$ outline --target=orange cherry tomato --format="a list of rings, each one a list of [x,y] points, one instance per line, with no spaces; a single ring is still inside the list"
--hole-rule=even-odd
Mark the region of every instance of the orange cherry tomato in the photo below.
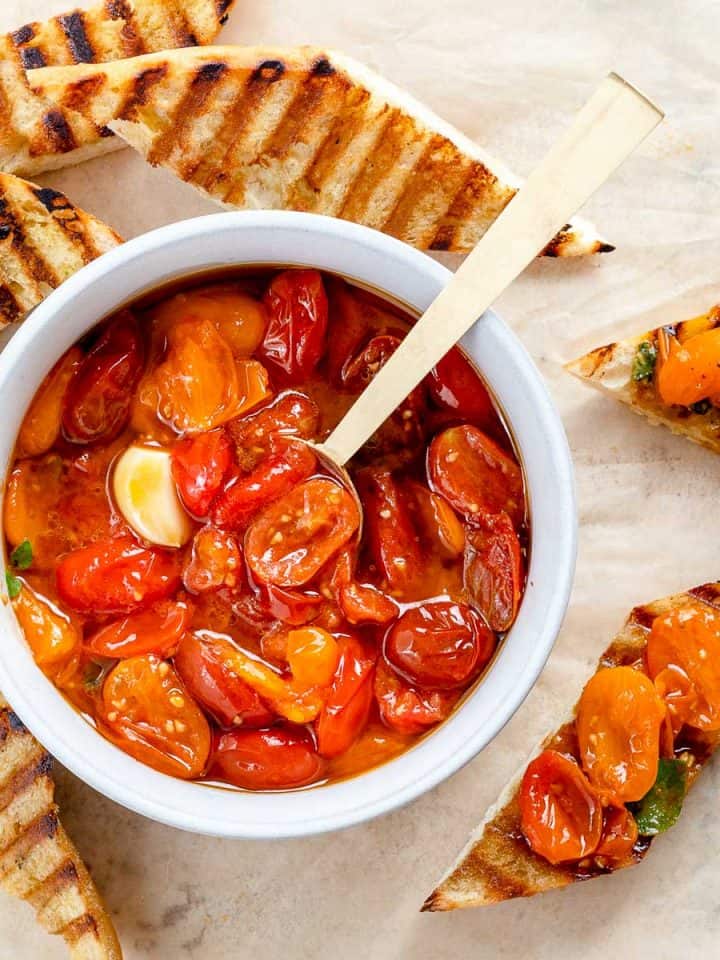
[[[407,498],[403,496],[400,486],[390,470],[383,468],[372,468],[358,473],[356,479],[357,488],[363,504],[367,540],[371,556],[380,575],[387,583],[391,591],[400,596],[411,594],[414,586],[422,579],[424,568],[423,556],[417,532],[413,524]]]
[[[352,538],[359,526],[360,518],[357,506],[349,492],[335,482],[324,478],[316,478],[304,482],[264,509],[253,521],[246,534],[245,541],[246,561],[258,581],[284,587],[300,586],[311,580],[337,551]]]
[[[132,537],[124,536],[99,540],[67,555],[59,563],[56,570],[57,589],[61,600],[73,609],[86,614],[118,614],[129,613],[152,602],[170,597],[180,585],[180,552],[143,547]]]
[[[315,270],[287,270],[274,277],[265,295],[264,302],[268,312],[269,320],[259,354],[276,375],[288,383],[301,382],[313,373],[325,350],[328,315],[328,305],[321,274]]]
[[[485,428],[497,429],[497,416],[487,389],[472,364],[458,347],[453,347],[429,374],[426,380],[430,395],[439,407],[457,414],[458,418],[471,421],[476,425]]]
[[[27,539],[31,541],[35,553],[38,543],[48,529],[48,517],[62,495],[65,483],[62,459],[54,453],[40,459],[26,459],[17,461],[8,479],[4,508],[4,525],[6,537],[13,548]]]
[[[211,735],[208,723],[198,706],[190,696],[177,673],[170,663],[153,655],[122,659],[108,674],[102,689],[101,729],[116,745],[135,758],[163,773],[185,779],[196,779],[205,771],[211,745]]]
[[[312,474],[318,460],[308,445],[293,439],[275,438],[270,452],[249,474],[237,474],[219,495],[212,506],[212,518],[214,523],[222,528],[243,529],[252,517],[268,504],[283,496]]]
[[[332,680],[338,665],[340,653],[337,642],[332,635],[325,630],[315,626],[306,626],[302,628],[290,631],[287,638],[287,659],[292,675],[292,684],[295,689],[303,691],[328,685]]]
[[[449,690],[465,687],[491,657],[496,645],[495,637],[472,609],[464,604],[441,600],[420,604],[405,611],[390,629],[385,640],[385,655],[394,669],[413,685],[437,690]]]
[[[720,328],[714,328],[693,336],[681,344],[674,337],[670,338],[668,355],[659,363],[656,381],[658,391],[663,403],[688,406],[703,399],[720,396]]]
[[[471,522],[480,516],[502,512],[507,513],[516,527],[522,522],[524,513],[523,479],[519,465],[492,440],[474,426],[464,425],[446,430],[433,439],[428,456],[428,471],[431,488],[444,496],[459,513]]]
[[[231,660],[234,647],[229,640],[219,635],[186,633],[181,640],[173,661],[176,669],[190,693],[217,722],[225,727],[242,726],[252,728],[270,725],[275,719],[275,715],[252,687],[233,671]]]
[[[654,679],[655,688],[665,703],[668,711],[663,755],[672,756],[674,738],[684,724],[692,718],[697,721],[701,717],[700,722],[707,722],[707,710],[701,707],[697,691],[687,674],[680,667],[670,666],[658,672]]]
[[[346,620],[352,625],[367,624],[385,624],[396,618],[399,612],[397,604],[393,600],[371,584],[359,583],[355,578],[355,554],[349,547],[339,551],[330,580],[330,588]]]
[[[144,350],[138,321],[132,313],[126,311],[107,326],[74,375],[64,395],[62,426],[66,438],[75,443],[107,442],[117,436],[128,422],[133,394],[142,374]]]
[[[172,473],[181,499],[190,514],[196,517],[203,517],[207,516],[211,503],[222,488],[223,482],[232,464],[232,445],[225,432],[221,428],[213,431],[182,439],[175,444],[172,451]]]
[[[324,762],[317,752],[311,736],[307,730],[278,727],[266,730],[231,731],[220,735],[216,740],[210,772],[210,776],[249,790],[271,790],[296,788],[321,780],[324,769]]]
[[[12,601],[13,610],[20,625],[37,664],[42,667],[62,663],[69,660],[77,651],[80,645],[81,637],[80,630],[70,617],[34,591],[27,583],[23,582],[21,591]]]
[[[576,727],[582,765],[590,780],[596,787],[609,793],[617,802],[639,801],[652,787],[657,777],[660,733],[667,711],[649,678],[643,673],[631,667],[621,666],[599,670],[585,686],[578,705]]]
[[[69,384],[81,366],[84,358],[82,351],[77,347],[72,347],[57,363],[46,377],[38,391],[23,421],[18,438],[18,448],[21,456],[32,457],[38,456],[48,451],[60,436],[64,397]]]
[[[594,853],[601,839],[603,824],[602,808],[600,798],[575,761],[553,750],[546,750],[530,763],[522,779],[519,796],[521,816],[521,829],[533,851],[553,864],[576,861]]]
[[[632,814],[624,807],[611,806],[605,809],[605,813],[601,840],[595,852],[595,856],[605,858],[615,862],[621,861],[630,855],[638,838],[638,826]]]
[[[461,695],[459,691],[437,690],[431,691],[413,688],[393,670],[382,658],[377,665],[374,684],[374,693],[383,723],[398,733],[406,735],[419,735],[448,717]]]
[[[422,537],[430,550],[435,549],[450,560],[462,555],[465,544],[465,533],[463,525],[445,498],[432,492],[423,484],[411,480],[407,485]]]
[[[706,731],[720,730],[720,615],[705,604],[686,605],[654,620],[649,635],[646,653],[649,676],[664,684],[663,694],[670,710],[679,721]]]
[[[187,603],[180,601],[172,602],[162,601],[151,608],[135,613],[102,627],[90,636],[84,643],[85,651],[97,656],[120,659],[153,653],[162,657],[171,656],[183,635],[188,628],[193,609]]]
[[[510,519],[505,512],[483,517],[476,526],[468,528],[466,540],[463,575],[465,588],[471,601],[484,616],[491,629],[497,632],[506,632],[515,620],[522,595],[524,573],[520,542]]]
[[[262,303],[232,284],[208,286],[182,292],[159,304],[153,311],[155,322],[163,329],[167,329],[179,320],[187,319],[211,321],[237,358],[242,359],[252,356],[263,337],[267,321],[266,311]]]
[[[229,422],[226,427],[235,444],[238,462],[243,470],[250,471],[269,453],[274,439],[278,437],[293,437],[307,439],[313,439],[317,434],[320,418],[320,412],[316,403],[302,393],[291,391],[283,391],[274,400],[255,412]]]
[[[186,558],[182,573],[183,583],[187,590],[194,594],[200,594],[223,587],[236,588],[243,578],[240,547],[233,535],[217,529],[212,526],[206,526],[197,532],[194,537],[190,554]]]
[[[376,655],[355,637],[347,637],[340,640],[340,659],[324,706],[315,723],[318,751],[323,756],[329,758],[339,756],[351,747],[366,726],[373,698],[373,677]]]

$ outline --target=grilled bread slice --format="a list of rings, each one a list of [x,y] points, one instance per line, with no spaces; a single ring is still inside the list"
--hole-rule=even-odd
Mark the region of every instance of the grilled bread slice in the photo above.
[[[121,238],[105,224],[75,206],[62,194],[48,187],[41,187],[12,175],[0,173],[0,328],[19,321],[53,289],[84,265],[121,242]]]
[[[122,954],[112,922],[81,858],[60,824],[54,794],[51,759],[0,695],[0,886],[9,893],[26,900],[35,908],[39,922],[48,932],[60,935],[66,940],[72,960],[122,960]]]
[[[76,10],[41,23],[30,23],[0,38],[0,171],[32,175],[81,161],[124,146],[106,127],[101,117],[92,124],[73,111],[71,102],[54,103],[31,91],[25,71],[50,65],[109,61],[173,47],[182,47],[213,42],[234,0],[105,0],[86,11]]]
[[[420,248],[462,252],[470,250],[516,192],[520,181],[469,139],[391,83],[346,56],[313,48],[219,47],[149,55],[112,64],[49,68],[31,72],[34,92],[59,104],[70,103],[90,125],[107,124],[154,165],[162,165],[209,197],[228,207],[270,208],[309,211],[355,221],[382,230]],[[570,256],[610,250],[590,225],[578,219],[565,227],[544,252],[554,256]]]
[[[589,859],[580,864],[553,865],[533,852],[522,834],[519,804],[519,789],[527,762],[488,812],[451,868],[425,902],[422,910],[443,911],[490,904],[519,897],[527,897],[607,873],[607,868]],[[635,664],[643,656],[649,630],[654,618],[679,608],[690,602],[704,604],[720,610],[720,583],[710,583],[633,609],[624,626],[601,657],[597,668]],[[693,783],[720,742],[720,732],[706,733],[686,727],[675,746],[682,747],[687,764],[688,786]],[[548,748],[575,753],[574,710],[572,717],[553,734],[547,737],[532,756]],[[632,866],[644,858],[653,839],[645,836],[621,866]]]
[[[696,404],[692,407],[673,406],[663,403],[655,388],[655,360],[662,328],[657,328],[634,337],[600,347],[565,366],[569,372],[628,405],[636,412],[648,418],[652,423],[667,426],[672,432],[683,436],[716,452],[720,452],[720,409],[708,402]],[[707,313],[693,319],[676,324],[672,329],[681,343],[692,336],[720,326],[720,306],[716,306]]]

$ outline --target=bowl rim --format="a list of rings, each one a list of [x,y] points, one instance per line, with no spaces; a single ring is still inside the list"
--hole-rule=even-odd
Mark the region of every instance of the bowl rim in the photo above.
[[[529,694],[552,649],[566,611],[573,582],[577,545],[577,523],[573,469],[564,429],[543,380],[521,343],[493,311],[487,311],[461,341],[506,413],[524,465],[530,503],[531,552],[526,591],[518,618],[482,681],[444,723],[397,758],[347,780],[310,789],[273,793],[244,793],[170,778],[129,757],[100,735],[66,701],[36,665],[7,602],[0,604],[0,625],[6,635],[0,647],[0,687],[20,718],[55,757],[83,781],[123,806],[166,824],[208,835],[251,838],[273,838],[309,835],[351,826],[404,805],[441,782],[479,753],[501,730]],[[0,354],[0,407],[11,411],[0,426],[0,509],[13,445],[22,416],[42,378],[61,354],[85,331],[125,303],[173,279],[201,270],[249,264],[306,265],[337,272],[368,284],[423,311],[452,275],[446,268],[416,249],[368,227],[313,214],[278,211],[235,211],[179,221],[134,238],[85,266],[39,304]],[[98,310],[90,306],[97,301],[108,304]]]

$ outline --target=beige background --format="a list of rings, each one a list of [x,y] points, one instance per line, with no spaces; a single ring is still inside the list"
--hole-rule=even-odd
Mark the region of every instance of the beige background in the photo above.
[[[643,867],[559,894],[455,915],[420,915],[417,908],[499,789],[562,706],[572,702],[594,659],[634,604],[720,576],[715,520],[720,486],[720,459],[647,424],[564,375],[560,363],[616,332],[694,315],[719,299],[720,107],[716,45],[720,21],[718,0],[505,0],[491,4],[470,0],[370,0],[343,4],[317,0],[240,0],[224,36],[234,42],[332,45],[364,60],[427,102],[521,172],[529,171],[607,69],[618,69],[647,90],[668,112],[667,122],[585,209],[619,250],[590,262],[539,262],[500,301],[500,311],[522,338],[547,378],[566,425],[577,468],[581,531],[577,581],[565,627],[538,687],[499,738],[464,770],[405,810],[340,834],[285,843],[222,842],[176,832],[127,812],[61,772],[58,789],[65,822],[91,867],[117,922],[128,960],[269,960],[273,958],[512,958],[703,957],[718,956],[720,819],[717,801],[720,767],[710,768],[689,801],[679,826],[659,841]],[[127,152],[45,178],[128,237],[171,220],[212,211],[211,205]],[[30,908],[0,896],[0,957],[4,960],[53,960],[65,952],[35,927]],[[63,0],[0,0],[0,28],[8,29],[67,7]]]

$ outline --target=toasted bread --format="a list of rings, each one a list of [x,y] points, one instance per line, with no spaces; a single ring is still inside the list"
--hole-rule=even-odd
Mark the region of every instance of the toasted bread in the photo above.
[[[217,47],[155,54],[104,65],[47,68],[31,72],[33,90],[58,104],[71,103],[89,125],[107,124],[154,165],[162,165],[212,199],[228,207],[270,208],[309,211],[355,221],[382,230],[422,249],[467,252],[515,194],[520,181],[473,142],[395,86],[347,56],[312,48]],[[609,250],[590,225],[578,219],[566,227],[544,252],[563,257]]]
[[[720,409],[708,403],[695,408],[668,405],[662,402],[655,388],[653,376],[639,378],[633,375],[633,366],[640,344],[647,343],[655,350],[661,328],[657,328],[637,336],[597,348],[584,356],[567,364],[566,368],[569,372],[621,401],[656,425],[664,425],[672,431],[716,452],[720,452]],[[699,317],[676,324],[674,328],[675,334],[681,342],[690,336],[720,326],[720,306]]]
[[[33,92],[29,86],[26,71],[51,65],[109,61],[172,47],[183,47],[213,42],[234,0],[106,0],[87,10],[76,10],[41,23],[30,23],[0,38],[0,170],[27,175],[34,175],[121,148],[124,144],[112,135],[100,118],[98,124],[91,124],[73,110],[70,102],[54,103]]]
[[[0,886],[9,893],[26,900],[35,908],[39,922],[48,932],[60,935],[66,940],[72,960],[122,960],[122,952],[111,920],[80,856],[60,824],[54,794],[51,758],[0,696]]]
[[[75,206],[62,194],[48,187],[41,187],[9,174],[0,174],[0,328],[19,321],[53,289],[84,265],[121,242],[121,238],[105,224]]]
[[[422,910],[443,911],[490,904],[519,897],[527,897],[605,874],[609,870],[593,860],[589,863],[553,865],[532,851],[522,834],[518,799],[521,780],[527,766],[527,761],[485,816],[454,864],[425,902]],[[600,659],[597,669],[636,663],[643,655],[650,626],[654,618],[683,606],[690,601],[703,603],[720,610],[720,583],[712,583],[635,608],[622,628]],[[706,733],[687,728],[687,743],[683,740],[688,762],[688,786],[693,783],[720,742],[720,732]],[[547,748],[565,751],[575,740],[573,711],[569,720],[544,740],[532,756]],[[644,858],[650,848],[652,837],[646,837],[616,869],[634,865]]]

